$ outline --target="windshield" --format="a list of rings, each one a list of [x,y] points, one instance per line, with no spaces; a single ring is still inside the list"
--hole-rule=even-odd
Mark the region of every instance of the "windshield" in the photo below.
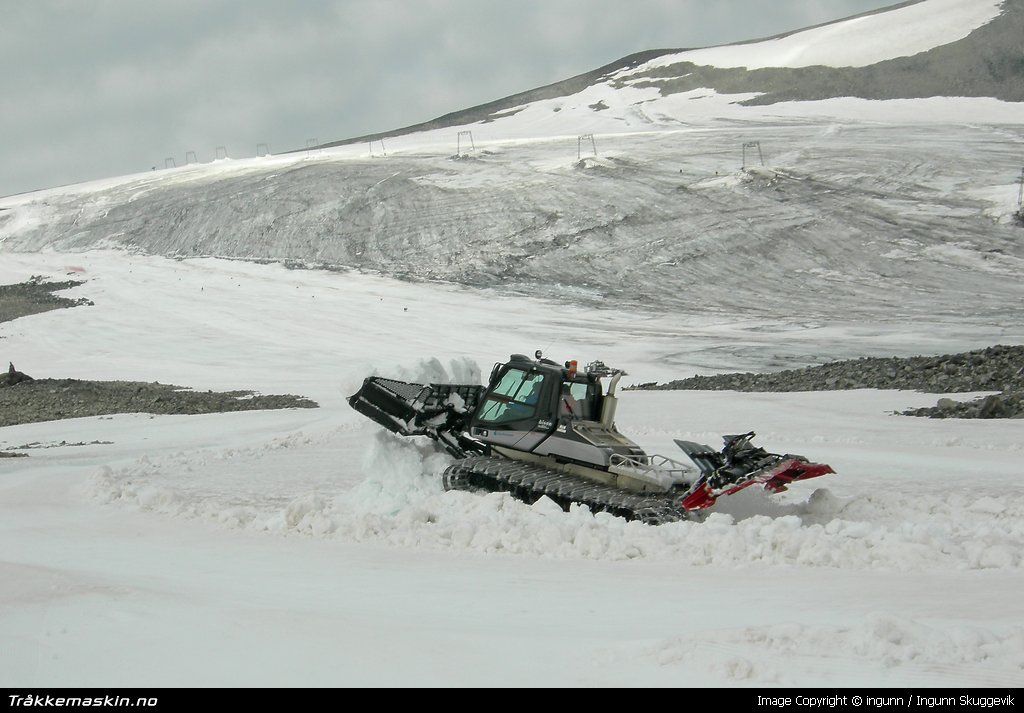
[[[504,423],[533,417],[537,411],[544,376],[539,373],[531,373],[524,370],[514,368],[508,370],[481,405],[478,419],[483,422],[494,423]]]

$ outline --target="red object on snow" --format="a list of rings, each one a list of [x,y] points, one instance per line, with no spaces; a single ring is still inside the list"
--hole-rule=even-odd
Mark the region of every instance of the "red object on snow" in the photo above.
[[[685,510],[694,510],[711,507],[721,495],[730,495],[754,484],[762,484],[768,492],[777,493],[786,490],[790,483],[836,472],[829,465],[808,462],[799,458],[788,458],[771,467],[748,475],[739,480],[715,489],[706,481],[682,499],[681,504]]]

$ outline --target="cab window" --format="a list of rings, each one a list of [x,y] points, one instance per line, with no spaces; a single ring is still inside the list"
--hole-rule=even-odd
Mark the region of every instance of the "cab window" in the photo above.
[[[529,372],[519,369],[509,369],[482,403],[479,412],[479,421],[497,424],[527,419],[536,415],[544,378],[542,374]]]
[[[559,415],[575,419],[584,420],[593,420],[598,417],[597,408],[600,390],[596,384],[577,382],[563,382],[559,402]]]

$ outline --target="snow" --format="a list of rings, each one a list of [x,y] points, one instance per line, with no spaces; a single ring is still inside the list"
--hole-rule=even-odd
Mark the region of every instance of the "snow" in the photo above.
[[[1020,493],[1021,422],[936,421],[893,416],[895,410],[935,403],[936,395],[878,391],[789,394],[622,391],[617,422],[649,451],[678,456],[672,438],[718,443],[719,435],[750,427],[771,450],[803,453],[834,465],[839,474],[797,485],[777,497],[748,491],[721,502],[705,521],[650,527],[577,508],[566,514],[545,501],[530,507],[499,494],[444,493],[437,476],[449,460],[422,442],[394,437],[352,411],[344,400],[368,373],[443,380],[479,376],[493,361],[540,345],[550,354],[625,366],[636,381],[678,376],[658,355],[675,345],[608,337],[599,314],[585,314],[573,335],[549,346],[553,304],[519,298],[507,310],[498,294],[349,273],[306,271],[216,259],[174,260],[97,250],[81,254],[5,254],[0,283],[82,266],[86,283],[73,291],[97,304],[4,323],[3,354],[36,375],[155,380],[212,389],[256,388],[265,393],[300,393],[320,401],[322,408],[196,416],[123,415],[7,427],[0,434],[0,449],[36,444],[29,458],[0,460],[0,637],[13,644],[0,651],[0,686],[239,685],[931,685],[1018,686],[1024,671],[1024,642],[1017,593],[1024,582],[1024,494]],[[887,336],[884,323],[812,334],[850,349]],[[769,348],[780,333],[747,326],[746,336]],[[701,361],[732,341],[725,335],[692,360]],[[630,321],[648,328],[664,316],[638,313]]]
[[[653,68],[686,62],[707,66],[756,69],[768,67],[804,67],[818,65],[837,67],[860,67],[899,57],[909,56],[962,39],[997,16],[1001,10],[1002,0],[928,0],[877,13],[864,15],[779,37],[750,43],[693,50],[659,57],[623,74],[625,76]]]
[[[367,146],[192,165],[0,199],[0,285],[72,273],[85,283],[65,293],[95,304],[0,323],[0,356],[36,377],[142,380],[206,389],[301,394],[321,408],[192,416],[117,415],[0,428],[0,448],[30,455],[0,459],[0,676],[0,686],[781,686],[1018,687],[1024,679],[1024,514],[1022,421],[916,420],[894,412],[933,404],[945,395],[873,390],[784,394],[619,391],[618,426],[650,452],[682,459],[675,438],[719,445],[721,435],[754,429],[759,445],[829,463],[838,472],[771,496],[750,489],[720,501],[704,521],[650,527],[578,508],[564,514],[548,500],[528,506],[501,494],[444,493],[438,475],[450,461],[425,442],[394,437],[350,409],[346,400],[371,373],[400,379],[478,383],[496,361],[540,348],[553,359],[602,360],[629,373],[622,385],[734,370],[763,370],[856,356],[938,354],[1024,340],[1020,250],[1002,234],[1014,201],[1024,107],[988,99],[834,100],[746,107],[708,89],[662,97],[654,90],[602,84],[471,127],[478,150],[468,161],[451,162],[456,127],[386,140],[388,158],[366,159]],[[117,225],[94,240],[83,237],[91,219],[168,194],[228,201],[234,178],[291,176],[291,168],[335,165],[383,190],[399,179],[445,192],[460,223],[511,225],[524,191],[552,192],[577,166],[577,136],[594,132],[598,151],[577,168],[592,181],[575,196],[584,210],[617,221],[683,165],[688,172],[678,209],[716,240],[746,237],[750,222],[796,224],[799,213],[760,214],[757,191],[743,193],[754,209],[713,222],[752,181],[786,178],[795,204],[828,232],[830,210],[868,214],[851,238],[814,243],[814,259],[780,267],[761,259],[760,279],[745,285],[746,308],[713,287],[736,269],[703,241],[709,275],[683,307],[668,298],[694,281],[683,272],[640,307],[591,296],[616,294],[617,282],[518,292],[460,286],[453,250],[479,238],[468,228],[435,238],[444,268],[436,281],[402,281],[378,272],[301,270],[237,259],[159,257],[116,248]],[[999,2],[928,1],[751,45],[686,53],[725,66],[863,64],[956,40],[995,16]],[[667,235],[579,255],[626,273],[638,255],[682,242]],[[773,161],[759,178],[730,166],[751,136],[763,141]],[[224,250],[251,242],[246,227],[215,222]],[[600,175],[655,165],[643,180],[599,183]],[[794,279],[808,293],[799,304],[778,299],[780,284]],[[457,202],[482,186],[491,200],[483,206]],[[417,205],[407,223],[441,219]],[[284,237],[299,245],[309,224]],[[270,205],[272,220],[295,209]]]

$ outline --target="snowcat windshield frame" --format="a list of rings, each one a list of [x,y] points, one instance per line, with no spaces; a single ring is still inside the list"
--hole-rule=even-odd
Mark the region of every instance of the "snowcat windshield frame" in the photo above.
[[[512,367],[505,372],[492,390],[486,395],[479,408],[477,418],[480,422],[490,424],[500,424],[529,419],[535,417],[540,406],[546,377],[543,373]]]

